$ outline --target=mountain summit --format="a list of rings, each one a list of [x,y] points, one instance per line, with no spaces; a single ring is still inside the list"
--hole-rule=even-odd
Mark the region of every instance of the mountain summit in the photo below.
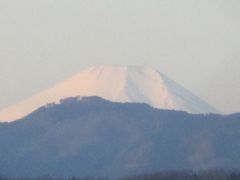
[[[154,107],[162,109],[168,109],[185,111],[191,113],[216,113],[216,110],[205,102],[184,88],[155,69],[147,66],[94,66],[85,70],[65,81],[18,104],[11,106],[0,111],[0,121],[12,121],[23,117],[42,106],[51,103],[59,103],[61,99],[79,96],[79,97],[86,96],[98,96],[114,102],[129,102],[146,103]]]

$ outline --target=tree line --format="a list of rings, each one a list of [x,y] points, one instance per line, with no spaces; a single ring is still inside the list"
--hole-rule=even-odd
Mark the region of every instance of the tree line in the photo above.
[[[186,172],[172,172],[161,172],[149,174],[146,174],[131,176],[122,177],[115,180],[240,180],[240,171],[236,171],[232,172],[226,171],[215,170],[213,171],[189,172],[185,171]],[[113,178],[99,177],[83,177],[85,178],[77,177],[64,178],[58,177],[52,177],[48,176],[38,177],[14,177],[0,176],[0,180],[110,180]]]

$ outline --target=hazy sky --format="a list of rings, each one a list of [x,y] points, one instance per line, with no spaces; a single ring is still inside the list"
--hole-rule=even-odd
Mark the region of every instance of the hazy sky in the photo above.
[[[86,67],[97,64],[111,64],[136,65],[147,64],[156,67],[173,79],[223,112],[233,112],[240,111],[240,0],[234,0],[0,0],[0,108],[16,103],[69,77]]]

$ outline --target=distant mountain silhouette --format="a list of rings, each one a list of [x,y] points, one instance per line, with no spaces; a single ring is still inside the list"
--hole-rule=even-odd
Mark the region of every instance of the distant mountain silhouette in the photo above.
[[[171,110],[180,110],[195,114],[204,113],[218,113],[220,112],[200,98],[195,95],[188,90],[169,78],[165,75],[154,68],[146,66],[127,66],[105,65],[103,66],[93,66],[82,71],[71,78],[66,80],[27,99],[14,105],[0,109],[0,122],[10,122],[22,118],[39,108],[49,103],[59,103],[60,99],[79,96],[79,97],[92,96],[97,96],[115,102],[123,102],[146,103],[156,108]]]
[[[85,97],[80,100],[77,98],[69,98],[62,100],[60,104],[52,104],[42,107],[26,117],[20,120],[9,123],[0,123],[0,175],[19,176],[37,176],[41,175],[62,176],[119,176],[152,172],[163,170],[177,170],[190,169],[194,170],[212,168],[240,168],[240,114],[224,115],[224,116],[212,114],[206,115],[195,115],[179,111],[155,109],[146,104],[130,103],[114,103],[98,97]]]

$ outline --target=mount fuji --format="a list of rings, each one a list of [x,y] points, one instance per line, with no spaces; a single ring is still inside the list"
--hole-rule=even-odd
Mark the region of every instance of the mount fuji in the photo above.
[[[172,80],[157,70],[147,66],[113,66],[94,66],[84,70],[78,74],[67,80],[28,99],[15,105],[0,110],[0,122],[10,122],[21,118],[29,114],[42,106],[53,103],[59,103],[63,99],[70,97],[78,97],[80,98],[86,96],[98,96],[113,102],[123,102],[146,103],[153,107],[161,109],[176,110],[185,111],[192,114],[207,113],[217,113],[218,111],[183,87]]]

